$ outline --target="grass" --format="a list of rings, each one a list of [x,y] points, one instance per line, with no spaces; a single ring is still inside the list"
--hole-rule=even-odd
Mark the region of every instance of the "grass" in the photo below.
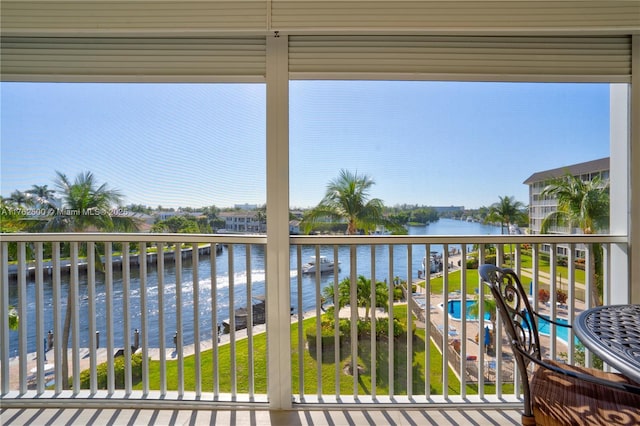
[[[475,295],[475,290],[479,284],[479,278],[477,269],[466,269],[466,281],[467,285],[466,292],[469,295]],[[452,292],[461,290],[461,269],[448,274],[448,286],[449,292]],[[442,294],[443,290],[443,284],[444,280],[441,275],[440,277],[432,278],[430,282],[430,289],[432,294]],[[563,284],[567,286],[568,271],[568,267],[564,266],[556,266],[556,271],[557,277],[563,279]],[[521,255],[521,267],[525,269],[532,269],[532,257],[528,255]],[[575,268],[575,277],[576,283],[583,284],[585,281],[585,271]],[[550,270],[550,266],[548,260],[540,259],[539,266],[540,271],[548,274]],[[523,285],[528,284],[523,281]],[[507,248],[504,252],[508,253]]]
[[[313,353],[306,349],[302,351],[303,394],[316,394],[318,390],[317,373],[321,372],[321,393],[336,394],[353,395],[353,376],[344,372],[351,360],[349,343],[342,349],[338,370],[339,383],[336,385],[336,367],[332,348],[323,358],[331,362],[317,362]],[[430,341],[430,367],[425,369],[425,329],[416,329],[413,339],[412,368],[412,394],[425,394],[425,375],[427,371],[430,376],[430,394],[443,394],[443,375],[447,373],[448,387],[448,394],[460,394],[460,382],[453,371],[449,368],[443,373],[442,355],[434,344]],[[267,350],[266,333],[255,335],[253,340],[254,354],[254,393],[267,394]],[[406,395],[407,363],[407,349],[406,334],[394,340],[393,390],[395,395]],[[249,377],[248,338],[236,341],[236,392],[241,393],[249,393]],[[388,365],[389,343],[384,339],[378,339],[377,346],[376,393],[380,395],[389,394],[390,387]],[[369,338],[360,338],[358,345],[358,364],[365,369],[359,376],[358,385],[358,394],[363,395],[371,394],[372,384],[370,366],[371,353]],[[231,392],[231,347],[227,344],[219,347],[219,389],[221,393]],[[203,391],[207,392],[214,391],[213,350],[208,350],[201,353],[201,382]],[[291,323],[292,384],[293,394],[299,394],[300,373],[298,365],[298,323]],[[191,355],[184,358],[184,390],[195,391],[195,356]],[[166,363],[167,390],[178,390],[178,364],[176,360],[171,360]],[[151,361],[149,369],[149,384],[151,389],[160,389],[160,361]],[[402,321],[406,322],[406,305],[394,306],[394,315]],[[315,323],[316,317],[303,320],[303,330]],[[466,390],[468,394],[477,394],[477,386],[469,383]],[[495,393],[495,386],[488,383],[485,387],[485,393]],[[513,386],[508,384],[503,386],[503,392],[513,391]],[[142,383],[137,383],[134,388],[142,390]]]

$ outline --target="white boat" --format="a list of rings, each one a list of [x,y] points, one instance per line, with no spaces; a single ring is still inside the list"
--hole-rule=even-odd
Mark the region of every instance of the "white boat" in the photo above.
[[[509,234],[512,235],[519,235],[524,233],[522,231],[517,224],[510,224],[509,227]]]
[[[330,272],[334,272],[334,262],[325,256],[319,256],[319,262],[316,262],[316,257],[312,256],[309,261],[302,266],[302,273],[307,274],[316,273],[319,268],[320,273]]]
[[[442,271],[443,269],[442,255],[437,252],[431,252],[429,258],[429,271],[432,273],[436,273]],[[427,258],[424,256],[422,263],[422,271],[426,271]]]

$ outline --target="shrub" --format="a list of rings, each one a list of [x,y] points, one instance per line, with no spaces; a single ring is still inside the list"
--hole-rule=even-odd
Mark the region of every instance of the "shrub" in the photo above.
[[[485,257],[485,264],[489,264],[496,265],[496,254],[487,254]]]
[[[468,258],[466,261],[466,265],[467,269],[478,269],[479,265],[479,263],[478,259],[474,257],[475,258]]]
[[[118,357],[114,359],[114,367],[115,389],[124,389],[125,365],[125,361],[124,357]],[[142,380],[142,353],[137,353],[132,355],[131,360],[131,365],[132,383],[137,383]],[[97,373],[97,380],[96,389],[107,389],[108,368],[108,364],[106,363],[99,364],[96,369]],[[80,379],[80,389],[90,389],[90,368],[81,372]]]
[[[388,318],[381,318],[376,320],[376,338],[384,337],[388,336],[388,332],[389,322]],[[406,332],[406,325],[399,321],[398,319],[394,318],[393,333],[394,337],[398,337]]]
[[[557,302],[563,305],[566,304],[568,296],[567,293],[559,289],[556,292],[556,298]]]
[[[323,347],[333,346],[334,331],[333,326],[333,321],[331,320],[323,319],[321,322],[321,343]],[[317,339],[316,327],[315,323],[305,329],[305,334],[307,339],[308,347],[311,348],[315,348]],[[338,333],[342,335],[342,332]]]
[[[394,297],[394,301],[399,301],[404,299],[404,293],[402,285],[398,285],[394,286],[394,293],[393,291]]]

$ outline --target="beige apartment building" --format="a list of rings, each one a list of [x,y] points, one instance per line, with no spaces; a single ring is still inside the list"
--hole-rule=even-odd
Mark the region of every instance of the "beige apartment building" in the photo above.
[[[529,229],[531,234],[539,234],[543,219],[557,210],[557,199],[550,197],[543,197],[541,194],[550,179],[557,178],[569,174],[576,177],[580,177],[584,181],[589,181],[598,175],[605,182],[609,182],[610,159],[608,157],[557,168],[534,173],[528,178],[523,183],[529,186]],[[551,229],[551,233],[562,234],[580,234],[583,232],[578,228],[556,227]],[[557,255],[568,255],[568,245],[557,245]],[[580,245],[576,247],[575,257],[584,257],[584,247]],[[542,251],[549,252],[550,248],[550,244],[543,244]],[[609,233],[608,229],[598,230],[599,233]]]

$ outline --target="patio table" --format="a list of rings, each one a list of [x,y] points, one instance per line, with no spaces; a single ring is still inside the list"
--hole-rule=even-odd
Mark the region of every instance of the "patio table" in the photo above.
[[[609,305],[588,309],[577,316],[573,326],[576,335],[585,346],[605,361],[609,365],[636,382],[640,383],[640,305]]]

